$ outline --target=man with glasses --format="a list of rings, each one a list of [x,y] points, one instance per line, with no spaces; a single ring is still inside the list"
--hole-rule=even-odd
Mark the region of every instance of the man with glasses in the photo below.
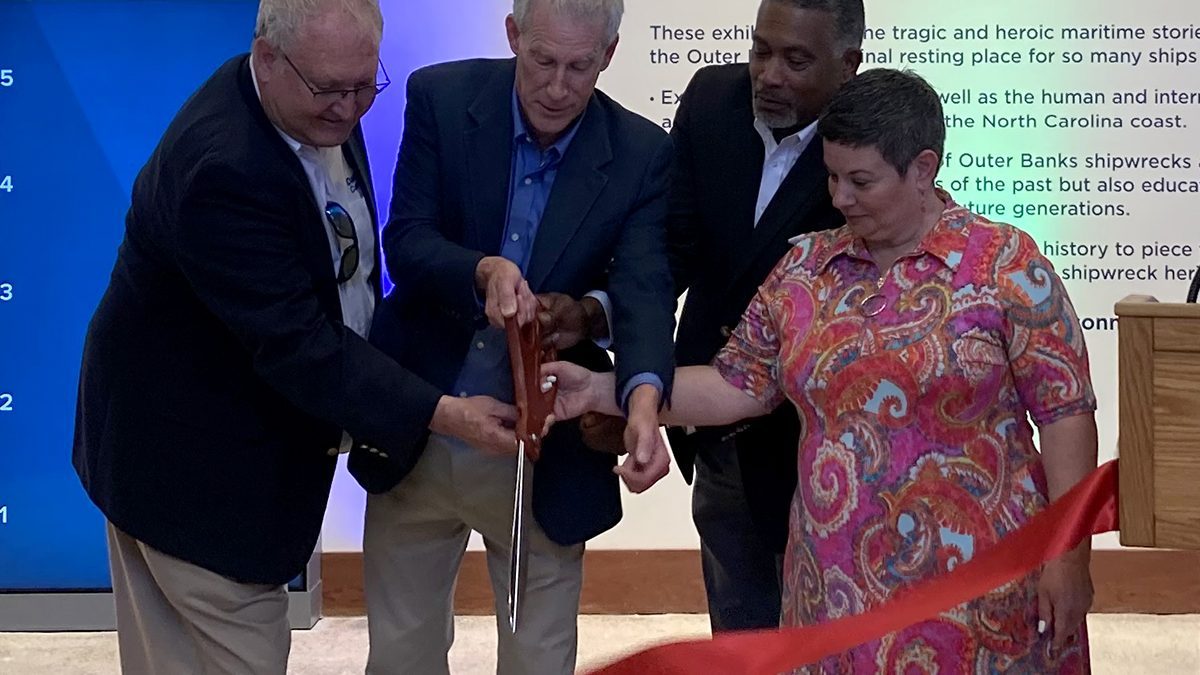
[[[375,0],[262,0],[251,55],[238,56],[219,68],[180,110],[135,183],[125,233],[110,283],[90,326],[84,350],[73,461],[85,489],[107,518],[121,663],[126,673],[285,673],[290,640],[285,584],[301,572],[317,541],[339,452],[350,449],[351,441],[378,461],[405,467],[415,463],[419,433],[425,427],[500,452],[513,444],[514,408],[487,398],[448,397],[368,344],[365,338],[380,293],[375,204],[359,120],[387,81],[377,58],[383,22]]]
[[[424,68],[411,75],[390,219],[383,235],[389,274],[397,287],[377,314],[371,337],[404,365],[451,393],[512,399],[514,392],[503,327],[508,316],[527,323],[539,312],[535,294],[557,293],[556,309],[574,304],[574,319],[553,321],[563,359],[611,369],[603,348],[582,336],[606,332],[602,299],[586,311],[580,299],[600,287],[608,291],[620,402],[629,413],[628,456],[616,470],[633,490],[644,490],[667,472],[669,458],[658,428],[658,406],[670,394],[674,303],[664,241],[671,144],[664,131],[594,89],[614,53],[623,7],[621,0],[516,0],[505,27],[515,59],[462,61]],[[529,507],[524,591],[510,588],[511,568],[522,569],[512,547],[517,458],[489,455],[486,447],[434,432],[412,472],[401,472],[370,454],[355,450],[348,465],[369,492],[364,544],[371,673],[445,673],[453,634],[452,597],[455,578],[472,529],[482,533],[498,607],[498,673],[570,674],[574,669],[584,541],[614,526],[622,518],[614,455],[587,449],[576,422],[553,427],[533,468]]]

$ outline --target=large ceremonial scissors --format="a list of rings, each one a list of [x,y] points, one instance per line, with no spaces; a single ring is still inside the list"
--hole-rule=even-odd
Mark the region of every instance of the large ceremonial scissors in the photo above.
[[[542,436],[546,421],[553,410],[556,394],[555,382],[541,378],[541,364],[556,359],[556,351],[553,347],[542,348],[540,324],[535,320],[519,327],[514,317],[506,319],[506,334],[512,369],[515,397],[514,401],[518,411],[516,430],[518,454],[510,546],[510,566],[508,604],[510,630],[515,634],[520,617],[520,606],[524,591],[528,559],[527,530],[532,508],[533,463],[540,457]]]

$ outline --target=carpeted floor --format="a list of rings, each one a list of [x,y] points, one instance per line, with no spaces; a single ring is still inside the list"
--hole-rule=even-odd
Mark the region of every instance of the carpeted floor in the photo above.
[[[1200,674],[1200,616],[1095,615],[1089,621],[1095,675]],[[0,634],[0,673],[7,675],[108,675],[118,672],[115,635],[111,633]],[[579,669],[600,665],[637,647],[677,639],[707,635],[707,617],[699,615],[670,615],[662,616],[585,616],[580,618]],[[367,647],[366,624],[363,618],[323,619],[314,630],[294,632],[290,672],[296,675],[334,675],[363,673]],[[459,675],[494,674],[495,624],[492,617],[462,617],[458,619],[456,642],[451,654],[451,671]]]

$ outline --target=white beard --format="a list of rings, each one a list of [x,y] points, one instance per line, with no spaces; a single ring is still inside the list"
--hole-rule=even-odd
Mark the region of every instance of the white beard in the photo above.
[[[799,122],[798,113],[794,111],[790,111],[781,114],[777,113],[769,113],[760,111],[757,103],[753,105],[756,118],[760,120],[768,127],[772,129],[784,129],[796,126]]]

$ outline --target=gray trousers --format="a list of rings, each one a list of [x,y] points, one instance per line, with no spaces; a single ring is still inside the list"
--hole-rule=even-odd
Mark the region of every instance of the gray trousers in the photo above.
[[[291,638],[287,616],[288,600],[285,586],[244,584],[159,552],[108,524],[109,553],[117,617],[119,657],[124,675],[190,674],[251,675],[285,674]]]
[[[713,632],[776,628],[780,623],[782,555],[776,553],[759,534],[747,503],[736,451],[731,440],[698,453],[696,460],[692,504],[694,521],[701,540],[701,555],[711,626]]]
[[[536,522],[529,522],[527,582],[518,634],[509,632],[507,603],[511,520],[516,472],[516,459],[490,457],[454,438],[432,436],[414,470],[390,493],[368,496],[364,540],[365,587],[370,645],[367,672],[372,675],[411,673],[430,675],[449,672],[447,655],[454,638],[453,594],[458,570],[472,529],[483,535],[496,610],[498,639],[497,672],[503,675],[568,675],[575,671],[578,609],[582,579],[583,545],[561,546],[549,540]]]

